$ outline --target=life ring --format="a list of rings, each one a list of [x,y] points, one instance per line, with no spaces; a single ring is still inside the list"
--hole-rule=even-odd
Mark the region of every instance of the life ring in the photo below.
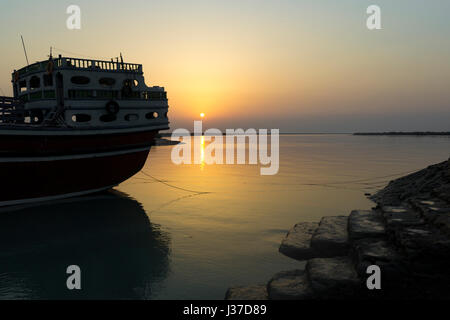
[[[49,75],[51,75],[53,72],[54,68],[54,64],[52,60],[49,60],[48,64],[47,62],[46,70]]]
[[[110,114],[112,114],[114,115],[118,113],[120,109],[119,105],[116,101],[112,100],[108,102],[107,103],[105,106],[106,111]]]

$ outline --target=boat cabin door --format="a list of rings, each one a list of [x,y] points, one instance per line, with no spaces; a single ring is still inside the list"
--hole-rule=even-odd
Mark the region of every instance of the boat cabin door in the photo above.
[[[63,78],[62,74],[58,72],[56,75],[56,96],[57,106],[61,108],[64,106],[64,91]]]

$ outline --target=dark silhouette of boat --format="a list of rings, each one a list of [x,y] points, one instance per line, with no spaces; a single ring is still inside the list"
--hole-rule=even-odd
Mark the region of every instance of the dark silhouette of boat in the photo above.
[[[12,77],[14,97],[0,97],[0,206],[78,196],[111,188],[137,173],[144,166],[155,136],[159,131],[168,129],[169,122],[167,117],[168,107],[167,95],[163,87],[147,87],[144,81],[142,65],[113,61],[103,61],[62,57],[54,58],[50,56],[49,60],[38,62],[13,72]]]
[[[0,299],[153,299],[169,271],[170,236],[157,225],[151,223],[140,203],[124,194],[112,190],[101,194],[65,199],[39,204],[30,204],[3,208],[0,212]],[[81,270],[81,290],[69,290],[66,285],[67,278],[71,275],[65,272],[70,265],[78,265]]]

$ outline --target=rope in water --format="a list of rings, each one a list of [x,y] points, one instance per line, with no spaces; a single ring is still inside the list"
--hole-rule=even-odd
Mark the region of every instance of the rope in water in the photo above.
[[[211,192],[208,192],[192,190],[176,186],[168,183],[153,176],[147,173],[143,170],[142,169],[141,173],[150,178],[169,187],[180,190],[192,193],[199,194],[207,194]]]

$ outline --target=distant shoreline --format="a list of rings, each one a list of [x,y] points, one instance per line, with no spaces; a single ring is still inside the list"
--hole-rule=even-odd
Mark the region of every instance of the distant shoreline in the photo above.
[[[391,136],[446,136],[450,135],[450,132],[366,132],[356,132],[358,133],[353,133],[353,135],[374,135],[378,136],[382,135]]]
[[[303,133],[295,132],[280,132],[280,135],[344,135],[367,136],[450,136],[450,132],[430,132],[426,131],[424,132],[419,131],[415,132],[360,132],[350,133],[352,132],[344,133],[324,133],[312,132],[308,133],[308,132]],[[171,137],[173,133],[169,132],[160,133],[160,137]],[[193,132],[190,136],[194,136]]]
[[[283,132],[278,133],[281,135],[351,135],[354,133],[316,133],[295,133]],[[173,133],[169,132],[161,132],[158,134],[162,137],[171,137]],[[191,133],[190,136],[194,136],[194,133]],[[224,137],[226,134],[227,133],[223,133]],[[270,134],[270,132],[267,133]],[[235,135],[240,135],[238,134],[237,134]]]

